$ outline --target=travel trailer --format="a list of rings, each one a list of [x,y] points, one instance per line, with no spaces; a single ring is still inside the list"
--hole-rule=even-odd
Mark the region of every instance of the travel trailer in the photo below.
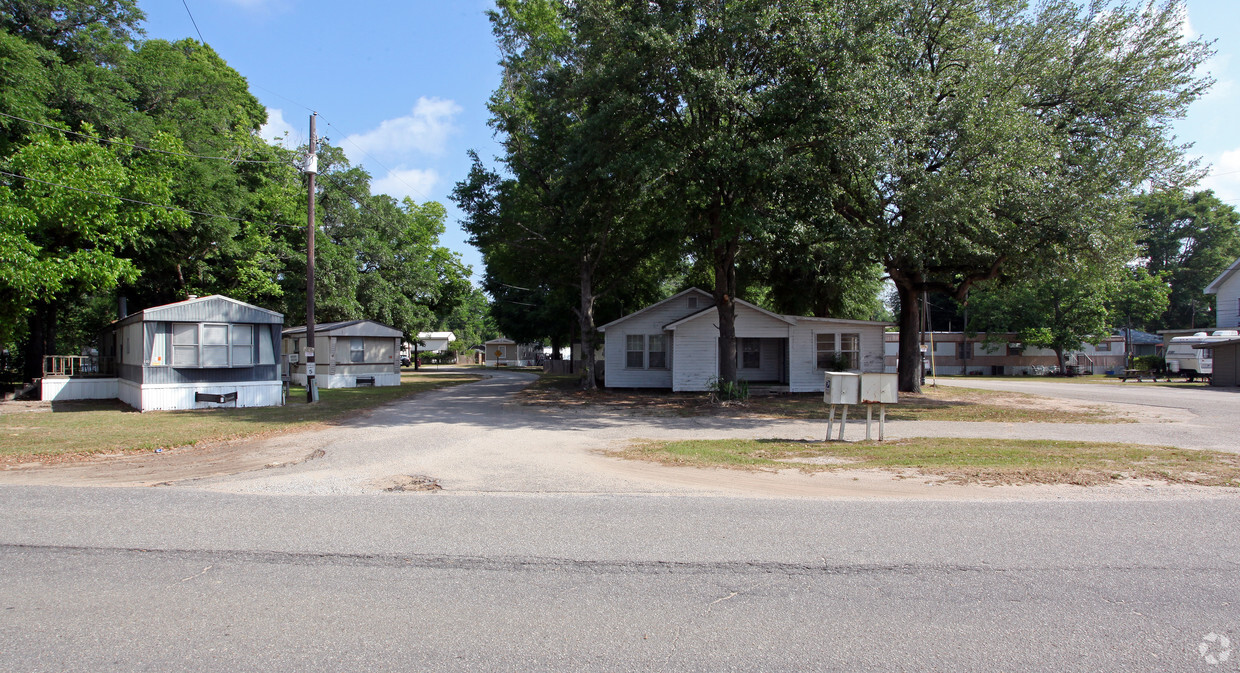
[[[1211,334],[1200,332],[1190,336],[1173,337],[1166,350],[1165,357],[1169,373],[1177,373],[1191,379],[1211,376],[1213,372],[1212,350],[1208,348],[1208,344],[1233,340],[1240,336],[1240,330],[1216,330]]]

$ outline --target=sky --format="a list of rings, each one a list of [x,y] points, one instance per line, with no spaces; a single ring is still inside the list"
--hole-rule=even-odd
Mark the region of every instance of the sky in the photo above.
[[[343,149],[351,162],[371,172],[373,192],[443,203],[449,210],[442,244],[458,252],[480,281],[483,262],[459,226],[460,213],[448,198],[454,186],[470,170],[469,149],[490,163],[500,151],[488,122],[487,100],[499,81],[498,54],[485,13],[492,0],[355,0],[138,0],[146,16],[146,37],[173,40],[189,37],[204,40],[249,82],[252,92],[268,109],[269,121],[262,134],[269,138],[285,137],[293,146],[307,141],[310,112],[318,112],[317,133]],[[1178,140],[1194,145],[1188,153],[1212,168],[1199,187],[1213,189],[1222,200],[1240,208],[1240,17],[1235,0],[1188,0],[1188,33],[1215,40],[1216,54],[1205,67],[1217,82],[1175,127]]]

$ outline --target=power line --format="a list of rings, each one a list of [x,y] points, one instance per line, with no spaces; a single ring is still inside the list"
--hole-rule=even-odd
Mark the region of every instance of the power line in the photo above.
[[[200,40],[204,45],[206,44],[205,39],[203,39],[202,35],[191,12],[186,0],[182,0],[185,8],[193,26],[199,36]]]
[[[132,203],[151,206],[201,216],[225,219],[245,224],[259,224],[254,222],[230,216],[191,210],[169,205],[153,203],[75,187],[16,174],[0,171],[0,175],[57,187],[79,192]],[[275,223],[270,223],[274,226],[300,229],[300,226]]]
[[[191,158],[227,161],[233,163],[271,164],[287,164],[287,161],[252,160],[227,157],[216,157],[176,152],[158,149],[90,135],[50,125],[0,112],[0,116],[6,117],[53,130],[106,143],[121,145],[141,150]]]

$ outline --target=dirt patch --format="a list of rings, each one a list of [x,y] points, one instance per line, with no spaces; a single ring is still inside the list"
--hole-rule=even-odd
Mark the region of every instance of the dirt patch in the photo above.
[[[374,480],[371,484],[375,487],[388,492],[430,492],[441,491],[442,487],[436,479],[422,475],[397,475]]]

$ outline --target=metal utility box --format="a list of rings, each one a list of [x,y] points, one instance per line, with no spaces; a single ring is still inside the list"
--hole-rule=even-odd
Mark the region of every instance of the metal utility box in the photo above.
[[[898,402],[898,375],[893,373],[861,373],[860,378],[860,404],[893,404]]]
[[[827,372],[825,376],[824,403],[833,404],[858,404],[860,400],[860,387],[861,375],[856,373],[840,372]]]

